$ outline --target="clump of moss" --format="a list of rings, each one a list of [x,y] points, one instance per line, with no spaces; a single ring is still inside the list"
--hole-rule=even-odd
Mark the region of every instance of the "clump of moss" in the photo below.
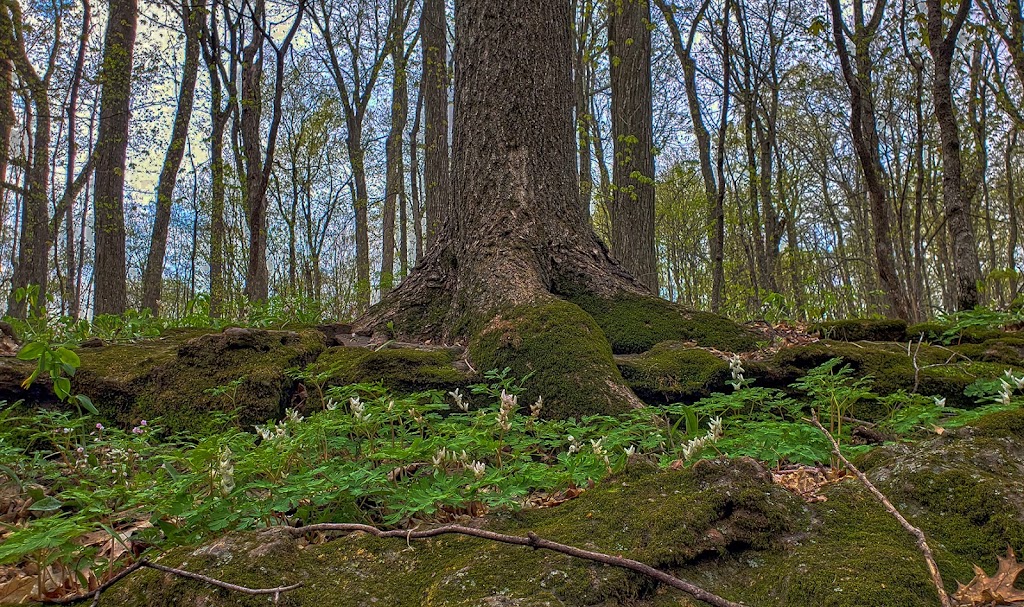
[[[620,357],[616,360],[625,382],[644,400],[666,402],[700,398],[708,395],[714,390],[721,389],[729,375],[728,364],[717,356],[705,350],[688,346],[680,342],[662,342],[644,354]]]
[[[621,295],[611,299],[603,299],[588,295],[579,295],[570,300],[591,315],[604,332],[615,354],[633,354],[643,352],[664,341],[693,341],[701,346],[734,352],[753,351],[757,345],[757,335],[748,329],[728,319],[711,313],[688,310],[660,298]]]
[[[1024,360],[1024,338],[1007,336],[994,339],[988,339],[981,343],[967,343],[951,346],[950,349],[970,359],[1006,365],[1020,365]]]
[[[332,374],[327,386],[379,382],[390,390],[407,393],[433,389],[450,390],[467,384],[471,377],[453,367],[455,352],[448,350],[421,350],[410,348],[387,348],[379,350],[342,346],[327,349],[317,359],[313,366],[315,372],[328,371]]]
[[[316,331],[293,332],[230,328],[220,333],[207,333],[188,339],[189,334],[127,344],[80,350],[82,365],[74,379],[75,390],[91,397],[101,412],[116,423],[128,426],[142,419],[162,418],[162,425],[168,432],[204,430],[210,419],[204,414],[213,411],[237,412],[239,423],[245,425],[262,422],[278,416],[290,402],[294,382],[284,373],[287,368],[309,364],[324,348],[324,336]],[[245,378],[231,394],[212,395],[208,390],[229,384],[241,378]]]
[[[543,395],[545,405],[542,415],[549,418],[565,418],[596,414],[617,414],[642,404],[624,384],[604,334],[593,318],[574,304],[557,298],[532,304],[522,305],[498,314],[470,340],[469,354],[477,369],[510,369],[513,377],[530,376],[522,402],[532,402]]]
[[[992,413],[984,416],[970,424],[979,436],[983,436],[1001,438],[1024,439],[1024,409],[1011,410]]]
[[[964,394],[965,388],[979,379],[991,379],[1001,375],[1006,366],[994,363],[968,361],[955,356],[950,361],[951,350],[923,343],[920,348],[913,344],[909,355],[905,343],[842,342],[823,340],[815,343],[786,348],[777,353],[772,365],[783,371],[780,375],[793,379],[832,358],[839,357],[851,365],[859,376],[870,375],[874,381],[874,392],[884,395],[901,390],[912,391],[916,387],[918,393],[945,397],[951,406],[970,408],[977,406],[976,400]],[[919,371],[915,372],[912,356],[917,356]]]
[[[986,341],[1015,335],[1015,333],[1002,331],[998,329],[976,326],[972,326],[956,328],[952,323],[944,323],[936,321],[921,322],[907,327],[907,338],[911,340],[917,340],[922,337],[924,341],[933,342],[940,342],[958,344],[973,344],[982,343]]]
[[[823,338],[841,341],[905,341],[907,334],[907,321],[896,319],[845,319],[843,320],[818,323],[811,326],[808,331]]]

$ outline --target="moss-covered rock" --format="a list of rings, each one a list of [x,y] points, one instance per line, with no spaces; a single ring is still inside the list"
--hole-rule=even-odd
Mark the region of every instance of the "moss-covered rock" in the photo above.
[[[748,329],[728,319],[711,313],[688,310],[660,298],[650,297],[619,296],[612,299],[602,299],[583,294],[570,300],[591,315],[604,332],[615,354],[633,354],[643,352],[664,341],[693,341],[702,346],[733,352],[746,352],[756,348],[758,335]]]
[[[993,339],[988,339],[980,343],[965,343],[958,345],[950,346],[950,350],[954,351],[972,360],[1018,366],[1024,365],[1024,338],[1007,336]]]
[[[612,605],[653,596],[653,583],[632,573],[555,554],[457,536],[445,536],[407,546],[403,540],[381,540],[357,533],[323,544],[306,546],[280,532],[233,534],[198,549],[178,549],[162,561],[251,587],[304,581],[304,587],[282,596],[282,604],[297,606],[358,606],[375,604],[392,606],[565,605]],[[483,524],[495,531],[519,535],[533,531],[541,537],[599,551],[627,555],[664,569],[747,549],[780,550],[786,537],[807,525],[807,513],[801,501],[770,483],[768,472],[751,460],[714,460],[680,472],[652,472],[638,465],[557,509],[530,510],[493,518]],[[112,604],[134,606],[197,605],[263,605],[267,599],[217,590],[192,581],[144,571],[107,595]]]
[[[671,402],[697,399],[708,395],[713,391],[723,389],[730,375],[728,364],[721,358],[703,349],[691,347],[681,342],[663,342],[643,354],[616,357],[616,361],[626,383],[644,400],[650,402]]]
[[[315,372],[330,372],[330,377],[326,386],[379,382],[390,390],[407,393],[433,389],[449,390],[467,385],[474,377],[455,368],[456,354],[453,350],[441,349],[386,348],[378,350],[343,346],[326,349],[317,359],[313,366]]]
[[[551,418],[565,418],[596,414],[617,414],[642,404],[624,383],[604,334],[593,318],[576,305],[560,299],[551,299],[532,304],[519,306],[498,314],[470,340],[469,353],[474,365],[481,370],[510,368],[512,377],[530,376],[522,401],[532,402],[543,395],[545,405],[542,415]]]
[[[904,341],[907,335],[907,321],[896,319],[844,319],[844,320],[825,322],[813,324],[808,331],[820,337],[840,341]]]
[[[995,340],[1007,337],[1021,337],[1020,332],[1010,331],[1004,331],[999,329],[980,326],[955,327],[953,324],[936,321],[921,322],[907,327],[907,339],[912,340],[924,339],[924,341],[957,344],[976,344],[991,340]]]
[[[104,415],[115,423],[128,426],[142,419],[162,418],[162,425],[167,431],[202,430],[210,421],[206,414],[212,411],[236,411],[240,424],[248,425],[279,416],[290,401],[294,382],[284,373],[287,368],[309,364],[324,348],[324,336],[316,331],[293,332],[230,328],[220,333],[195,334],[187,332],[129,344],[121,344],[80,350],[82,365],[73,381],[74,390],[89,396]],[[210,393],[211,389],[227,385],[238,379],[244,379],[236,388],[219,395]]]
[[[916,388],[918,393],[945,397],[951,406],[970,408],[978,405],[974,398],[965,396],[964,389],[978,379],[992,379],[1000,376],[1007,365],[967,360],[946,348],[925,344],[912,346],[909,355],[906,344],[866,342],[843,342],[824,340],[815,343],[784,348],[777,353],[771,362],[771,377],[777,381],[791,381],[830,359],[838,357],[850,364],[860,376],[870,375],[874,381],[874,391],[881,396],[901,390],[912,391]],[[915,371],[913,359],[916,355],[918,370]]]

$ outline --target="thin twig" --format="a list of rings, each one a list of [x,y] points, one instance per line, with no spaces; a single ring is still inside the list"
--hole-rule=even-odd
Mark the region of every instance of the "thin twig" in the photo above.
[[[840,459],[847,469],[851,471],[882,504],[885,508],[900,524],[905,530],[915,537],[917,546],[926,561],[926,565],[943,607],[953,607],[945,588],[938,567],[931,549],[922,530],[910,523],[895,507],[884,494],[879,491],[869,479],[842,454],[838,443],[832,434],[825,429],[815,415],[810,421],[827,437],[832,446],[833,453]]]
[[[325,523],[299,527],[287,528],[294,534],[299,535],[309,532],[362,532],[382,538],[424,539],[449,534],[455,534],[475,537],[502,543],[531,547],[535,549],[544,549],[582,559],[634,571],[666,585],[683,591],[697,599],[716,607],[743,607],[741,603],[736,603],[723,598],[693,584],[635,560],[582,549],[540,538],[531,531],[526,537],[499,533],[486,530],[458,525],[447,525],[421,531],[397,529],[393,530],[382,530],[372,526],[352,523]]]
[[[132,573],[144,567],[203,582],[224,589],[251,595],[263,595],[270,594],[275,596],[275,603],[280,593],[294,590],[302,586],[302,582],[290,585],[270,588],[250,588],[229,583],[211,577],[180,569],[165,566],[142,559],[127,567],[92,591],[62,598],[42,601],[51,604],[68,604],[84,600],[93,597],[92,607],[98,606],[101,593]]]
[[[301,582],[286,586],[282,586],[271,588],[250,588],[225,582],[208,576],[184,570],[173,568],[143,560],[143,566],[151,568],[156,570],[199,581],[224,589],[251,595],[255,595],[276,594],[297,589],[303,585]]]

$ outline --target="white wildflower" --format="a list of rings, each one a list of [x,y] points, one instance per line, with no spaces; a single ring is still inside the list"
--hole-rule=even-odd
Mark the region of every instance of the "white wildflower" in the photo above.
[[[940,397],[936,396],[934,397],[933,397],[935,405],[941,408],[945,406],[946,404],[946,398],[944,397]]]
[[[710,435],[715,442],[723,435],[723,429],[721,417],[712,417],[709,423],[709,437]]]
[[[508,394],[504,389],[500,396],[501,404],[497,416],[497,424],[502,430],[508,432],[511,428],[511,418],[513,414],[518,407],[518,400],[517,396]]]
[[[530,412],[531,416],[535,419],[539,418],[539,416],[543,408],[543,397],[538,395],[537,401],[530,406]]]
[[[290,408],[285,410],[287,420],[292,423],[297,424],[301,423],[305,419],[296,409]]]
[[[623,449],[624,452],[627,457],[633,456],[636,452],[636,447],[635,445],[631,445],[628,447]]]
[[[361,402],[358,398],[355,398],[350,400],[351,413],[357,422],[364,422],[369,420],[370,416],[366,411],[365,404]]]
[[[338,406],[336,401],[332,398],[328,397],[326,401],[326,410],[331,411],[335,411]]]
[[[602,445],[604,438],[601,438],[596,440],[591,439],[591,443],[592,449],[595,455],[601,456],[606,453]]]
[[[432,462],[435,467],[440,466],[448,457],[448,453],[446,449],[442,446],[435,454],[432,458]]]
[[[477,479],[482,478],[486,471],[486,467],[484,463],[479,461],[474,461],[467,466],[467,467],[474,475]]]
[[[232,454],[231,449],[225,446],[220,451],[218,463],[218,470],[219,482],[221,493],[225,496],[229,495],[235,487],[235,482],[233,476],[234,468],[231,459]]]
[[[448,393],[454,400],[456,407],[460,410],[464,412],[468,412],[468,402],[466,402],[463,395],[457,387],[455,390]]]

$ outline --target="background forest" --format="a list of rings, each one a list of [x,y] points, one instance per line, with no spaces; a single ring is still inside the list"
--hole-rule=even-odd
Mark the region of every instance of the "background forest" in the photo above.
[[[27,310],[16,289],[39,284],[52,310],[75,317],[145,308],[168,317],[241,314],[251,302],[277,297],[334,318],[352,317],[399,282],[432,244],[448,193],[452,7],[435,0],[184,0],[180,2],[3,0],[0,10],[0,151],[0,281],[13,317]],[[654,274],[626,267],[667,299],[732,316],[811,319],[882,314],[918,320],[941,310],[1011,304],[1020,289],[1021,155],[1017,132],[1024,121],[1024,21],[1018,1],[910,2],[906,0],[818,4],[786,0],[659,0],[639,10],[590,0],[574,0],[574,71],[580,190],[598,233],[616,250],[615,228],[645,234],[643,222],[610,212],[616,194],[653,208]],[[646,151],[615,120],[647,102],[655,170],[630,168]],[[616,77],[643,74],[649,64],[651,98],[624,105],[613,100]]]

